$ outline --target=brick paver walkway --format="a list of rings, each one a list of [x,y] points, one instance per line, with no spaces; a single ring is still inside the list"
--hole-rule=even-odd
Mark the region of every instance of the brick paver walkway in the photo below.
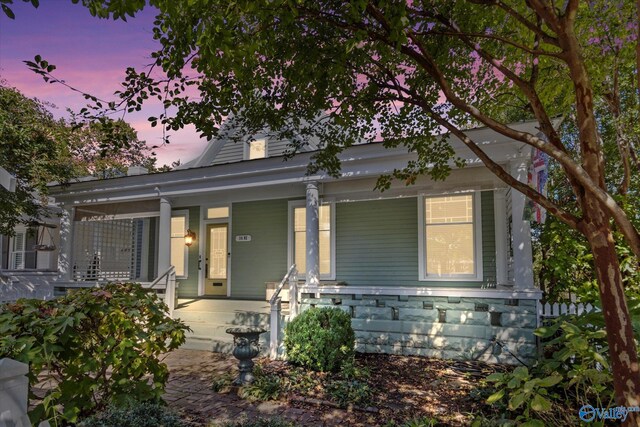
[[[308,408],[296,407],[296,402],[285,403],[281,402],[250,402],[241,399],[234,393],[221,394],[211,390],[214,377],[225,372],[237,373],[237,360],[230,355],[193,350],[176,350],[169,354],[164,361],[169,366],[170,374],[164,398],[170,407],[183,413],[193,420],[196,425],[215,425],[238,420],[243,416],[249,419],[278,417],[292,421],[298,426],[341,426],[352,425],[349,420],[349,415],[346,411],[332,408]]]

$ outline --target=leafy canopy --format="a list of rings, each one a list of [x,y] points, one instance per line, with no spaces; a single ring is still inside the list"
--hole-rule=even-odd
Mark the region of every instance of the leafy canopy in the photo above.
[[[73,178],[90,175],[102,177],[109,177],[125,173],[128,166],[143,165],[155,170],[155,154],[149,150],[144,141],[138,139],[136,131],[127,123],[122,120],[112,120],[107,117],[92,123],[68,122],[62,119],[55,119],[49,110],[52,106],[35,99],[27,98],[18,91],[0,82],[0,165],[16,177],[16,191],[12,192],[0,187],[0,196],[3,202],[0,206],[0,234],[12,234],[17,223],[37,220],[48,214],[48,184],[55,182],[66,184]]]
[[[574,229],[580,226],[581,213],[567,212],[559,203],[515,181],[504,168],[483,153],[481,141],[470,141],[463,130],[483,124],[506,136],[547,152],[569,178],[569,186],[577,195],[586,190],[607,207],[638,255],[640,251],[640,238],[592,168],[602,147],[591,124],[593,101],[603,102],[623,84],[633,87],[634,54],[637,26],[632,19],[635,5],[628,1],[571,2],[551,10],[538,1],[532,3],[470,0],[405,2],[250,0],[233,1],[197,0],[186,2],[148,0],[159,11],[152,31],[161,48],[152,54],[154,62],[147,71],[128,69],[124,88],[106,109],[138,111],[146,101],[155,97],[165,103],[166,113],[148,120],[173,132],[193,123],[203,136],[214,137],[223,122],[232,115],[247,135],[267,127],[291,142],[290,155],[312,141],[320,141],[321,150],[313,155],[310,173],[323,169],[336,176],[339,172],[338,153],[354,143],[381,140],[388,146],[403,145],[418,154],[418,159],[378,181],[378,188],[387,189],[394,177],[410,185],[422,173],[441,180],[449,174],[454,151],[441,135],[445,130],[458,137],[500,178],[539,203]],[[125,19],[147,5],[143,0],[73,0],[84,4],[95,17]],[[631,91],[618,92],[627,125],[637,123],[637,97]],[[552,119],[562,114],[580,130],[573,141],[563,141]],[[524,119],[536,119],[540,124],[540,134],[532,135],[511,130],[506,123]],[[638,126],[626,125],[623,129],[629,137],[626,158],[637,144]],[[50,63],[26,61],[33,70],[51,80]],[[96,100],[95,105],[84,113],[96,118],[104,102]],[[611,69],[620,71],[612,78]]]

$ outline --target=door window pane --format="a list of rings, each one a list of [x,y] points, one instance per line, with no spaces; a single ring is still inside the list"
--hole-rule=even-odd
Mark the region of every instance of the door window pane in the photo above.
[[[207,211],[207,219],[227,218],[229,215],[229,208],[227,207],[218,207],[214,208],[208,208]]]
[[[208,277],[214,279],[227,279],[227,228],[225,224],[224,226],[212,227],[210,229],[210,243],[209,268]]]

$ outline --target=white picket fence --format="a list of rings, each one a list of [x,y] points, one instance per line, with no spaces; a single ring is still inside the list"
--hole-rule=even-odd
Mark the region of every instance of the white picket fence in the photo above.
[[[553,303],[555,304],[546,303],[544,304],[540,303],[539,308],[539,313],[542,318],[551,318],[556,317],[567,314],[578,314],[589,313],[598,309],[591,304],[575,303]]]

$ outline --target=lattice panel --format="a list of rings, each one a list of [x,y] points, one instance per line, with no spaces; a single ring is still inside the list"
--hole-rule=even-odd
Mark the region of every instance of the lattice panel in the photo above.
[[[74,266],[74,280],[86,281],[103,280],[121,281],[134,279],[139,268],[136,264],[140,261],[136,254],[137,228],[141,226],[141,222],[131,219],[111,219],[113,220],[83,221],[74,221],[74,252],[73,256]]]

